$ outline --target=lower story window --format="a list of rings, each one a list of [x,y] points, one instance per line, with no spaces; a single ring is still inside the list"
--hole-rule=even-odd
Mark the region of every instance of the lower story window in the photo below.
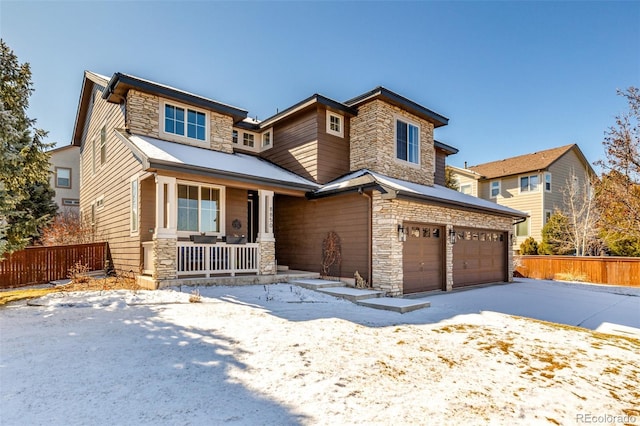
[[[518,237],[522,237],[529,236],[529,219],[528,217],[525,221],[521,222],[516,225],[516,236]]]
[[[194,185],[178,184],[178,206],[177,223],[178,231],[216,233],[220,233],[221,198],[220,189],[214,187]]]

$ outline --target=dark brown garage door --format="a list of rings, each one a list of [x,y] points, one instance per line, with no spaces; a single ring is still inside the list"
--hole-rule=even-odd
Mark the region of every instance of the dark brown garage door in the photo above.
[[[469,228],[456,228],[456,240],[453,250],[453,288],[478,284],[505,281],[507,273],[506,268],[506,234],[501,231],[484,230]]]
[[[403,266],[404,272],[403,287],[403,294],[443,289],[443,274],[444,228],[434,225],[415,223],[405,223],[406,240],[403,244]]]

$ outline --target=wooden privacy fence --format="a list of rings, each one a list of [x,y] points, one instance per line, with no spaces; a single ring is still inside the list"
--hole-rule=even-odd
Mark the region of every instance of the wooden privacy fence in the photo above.
[[[524,277],[539,279],[576,279],[587,282],[616,285],[640,286],[640,257],[595,257],[557,256],[516,256],[516,271]]]
[[[0,262],[0,288],[7,288],[28,285],[46,283],[56,280],[67,278],[72,267],[78,263],[87,266],[90,271],[104,269],[107,252],[107,243],[91,243],[86,244],[59,246],[29,247],[24,250],[13,253]]]

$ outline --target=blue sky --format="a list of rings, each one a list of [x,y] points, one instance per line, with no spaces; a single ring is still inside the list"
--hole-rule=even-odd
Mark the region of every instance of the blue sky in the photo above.
[[[615,90],[640,85],[640,2],[461,1],[451,2],[239,2],[189,1],[45,2],[0,0],[0,35],[22,61],[31,63],[35,92],[30,100],[29,114],[49,135],[48,141],[63,145],[70,143],[84,69],[111,76],[120,71],[183,89],[249,110],[250,116],[264,119],[316,92],[343,102],[381,84],[451,119],[448,126],[435,130],[436,138],[461,150],[447,162],[459,166],[476,164],[577,142],[591,163],[603,157],[603,133],[628,106]]]

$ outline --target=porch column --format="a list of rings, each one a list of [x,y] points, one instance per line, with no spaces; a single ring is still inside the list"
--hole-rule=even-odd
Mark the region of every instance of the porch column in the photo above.
[[[172,177],[162,176],[156,176],[155,180],[156,186],[156,213],[155,230],[153,238],[154,242],[153,248],[154,254],[153,278],[157,280],[172,279],[176,279],[177,265],[177,211],[176,188],[176,179]]]
[[[273,203],[274,191],[258,190],[259,204],[259,225],[257,241],[259,245],[259,275],[273,275],[277,273],[275,254],[275,240],[273,230]]]

